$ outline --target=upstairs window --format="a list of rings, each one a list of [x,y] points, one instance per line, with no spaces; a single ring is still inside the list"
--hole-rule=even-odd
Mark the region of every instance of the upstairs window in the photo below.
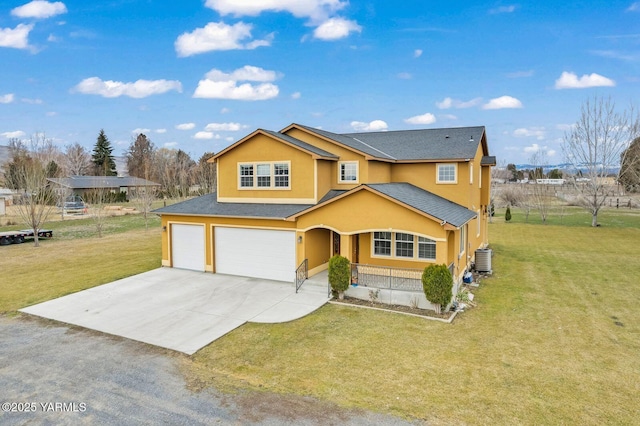
[[[285,187],[283,188],[289,187],[289,165],[286,163],[275,163],[274,166],[274,174],[275,180],[274,178],[275,187]]]
[[[257,187],[271,187],[271,164],[257,164]]]
[[[254,173],[254,165],[240,165],[240,187],[253,187]]]
[[[290,162],[266,162],[264,163],[243,163],[239,164],[239,189],[290,189]]]
[[[357,160],[352,162],[339,162],[339,183],[356,183],[358,180],[358,164]]]
[[[457,183],[457,164],[437,164],[437,183]]]

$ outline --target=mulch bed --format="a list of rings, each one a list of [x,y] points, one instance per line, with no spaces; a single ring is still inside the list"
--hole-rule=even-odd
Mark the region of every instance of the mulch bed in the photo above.
[[[426,317],[436,318],[444,320],[448,320],[453,313],[451,312],[447,312],[443,314],[437,314],[435,311],[431,310],[417,308],[401,305],[394,305],[377,302],[367,301],[361,299],[350,297],[345,295],[343,300],[340,300],[334,297],[331,302],[336,304],[351,305],[374,308],[403,313]]]

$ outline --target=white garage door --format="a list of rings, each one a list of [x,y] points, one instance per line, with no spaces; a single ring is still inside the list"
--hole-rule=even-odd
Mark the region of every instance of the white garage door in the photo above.
[[[245,276],[292,282],[294,278],[296,266],[295,261],[296,256],[295,249],[295,231],[283,231],[237,228],[216,227],[214,231],[215,237],[215,265],[217,273]]]
[[[200,271],[204,271],[205,265],[205,229],[203,225],[171,224],[172,267]]]

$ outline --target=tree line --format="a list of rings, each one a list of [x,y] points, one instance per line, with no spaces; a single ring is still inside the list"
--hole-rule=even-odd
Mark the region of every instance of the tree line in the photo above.
[[[20,191],[26,188],[23,179],[25,168],[36,168],[41,170],[45,186],[47,178],[57,178],[75,176],[117,176],[116,163],[112,145],[104,130],[100,130],[93,148],[91,152],[77,142],[66,146],[62,149],[57,146],[44,134],[39,133],[26,140],[14,138],[9,140],[9,151],[10,159],[4,166],[4,175],[1,183],[13,190]],[[157,196],[171,198],[182,198],[192,195],[201,195],[215,191],[216,185],[215,163],[207,162],[214,154],[208,151],[195,162],[186,151],[167,148],[156,148],[152,141],[141,132],[130,144],[124,155],[129,176],[141,178],[160,184]]]

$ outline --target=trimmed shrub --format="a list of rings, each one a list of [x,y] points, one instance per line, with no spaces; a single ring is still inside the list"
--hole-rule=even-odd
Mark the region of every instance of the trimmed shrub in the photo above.
[[[505,221],[508,222],[512,219],[510,208],[508,205],[505,214]]]
[[[425,268],[422,275],[422,279],[423,289],[426,297],[430,302],[440,306],[440,309],[446,308],[453,296],[452,290],[453,288],[453,279],[451,274],[446,265],[442,264],[440,265],[431,265]]]
[[[339,299],[343,299],[345,290],[346,291],[350,283],[350,264],[348,259],[340,255],[335,255],[329,260],[328,271],[328,276],[329,282],[333,290],[338,293]]]

